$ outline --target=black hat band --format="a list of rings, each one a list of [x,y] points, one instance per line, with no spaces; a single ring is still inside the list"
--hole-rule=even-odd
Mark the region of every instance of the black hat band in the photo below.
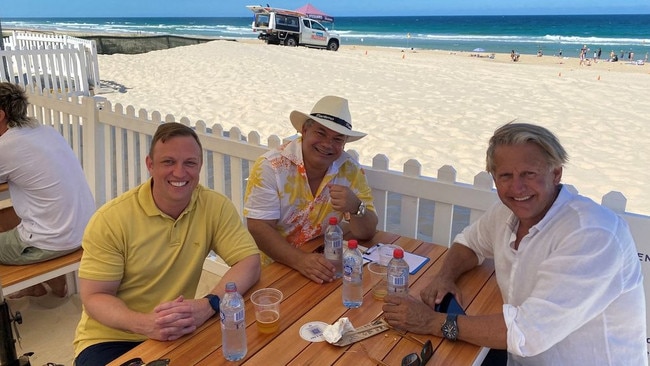
[[[319,113],[311,113],[310,115],[314,117],[321,118],[326,120],[331,121],[346,128],[350,130],[352,130],[352,124],[340,118],[331,115]]]

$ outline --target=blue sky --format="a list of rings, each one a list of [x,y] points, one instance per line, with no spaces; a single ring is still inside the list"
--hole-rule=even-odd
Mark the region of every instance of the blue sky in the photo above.
[[[334,16],[393,15],[515,15],[538,14],[650,14],[650,0],[628,0],[624,1],[606,0],[460,0],[447,1],[425,0],[310,0],[313,5]],[[251,15],[244,5],[266,4],[253,1],[233,0],[105,0],[101,1],[83,0],[4,0],[0,12],[0,18],[27,17],[101,17],[204,16],[208,17],[231,16],[246,16]],[[289,9],[294,9],[306,4],[308,0],[296,1],[292,0],[276,1],[269,1],[270,6]]]

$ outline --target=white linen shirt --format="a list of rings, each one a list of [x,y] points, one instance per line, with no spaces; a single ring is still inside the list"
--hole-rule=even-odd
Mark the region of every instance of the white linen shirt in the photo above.
[[[22,219],[16,229],[23,243],[42,249],[57,251],[69,250],[80,247],[85,226],[95,210],[94,199],[79,161],[65,139],[53,127],[39,125],[34,127],[9,128],[0,138],[0,182],[8,182],[9,191],[16,214]]]
[[[474,223],[456,237],[454,241],[475,251],[480,263],[486,258],[494,258],[496,276],[504,301],[503,311],[507,330],[508,365],[647,365],[645,300],[642,274],[635,245],[627,225],[618,215],[587,198],[571,193],[563,186],[557,198],[543,219],[531,228],[528,234],[521,240],[518,250],[514,249],[518,220],[506,206],[499,201]]]

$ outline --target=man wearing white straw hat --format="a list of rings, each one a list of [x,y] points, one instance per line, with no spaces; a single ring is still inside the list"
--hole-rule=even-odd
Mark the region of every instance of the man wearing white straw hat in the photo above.
[[[371,238],[375,233],[378,220],[375,212],[371,191],[362,168],[344,149],[346,143],[358,140],[366,135],[352,129],[351,118],[347,99],[335,96],[325,96],[316,103],[310,114],[294,111],[290,114],[291,123],[302,136],[262,155],[255,163],[251,170],[246,191],[244,212],[249,230],[260,248],[270,259],[283,263],[297,270],[306,277],[317,283],[332,282],[335,277],[335,268],[323,255],[316,253],[306,253],[299,249],[305,242],[325,233],[329,217],[336,216],[340,223],[345,218],[344,232],[349,230],[354,238],[362,240]]]

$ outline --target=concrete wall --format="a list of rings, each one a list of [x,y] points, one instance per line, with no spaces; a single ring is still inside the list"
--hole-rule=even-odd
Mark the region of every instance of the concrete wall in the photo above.
[[[149,36],[123,36],[101,35],[85,35],[77,37],[89,40],[95,40],[98,54],[113,54],[117,53],[126,54],[138,54],[158,50],[203,43],[215,40],[210,38],[175,36],[171,35]]]

